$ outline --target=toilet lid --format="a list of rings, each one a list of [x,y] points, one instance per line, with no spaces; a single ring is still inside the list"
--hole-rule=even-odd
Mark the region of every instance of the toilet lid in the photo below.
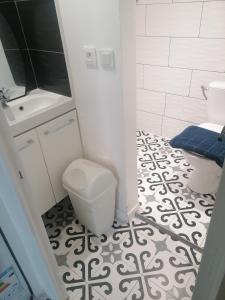
[[[222,133],[221,132],[223,128],[223,125],[220,125],[212,123],[203,123],[198,126],[201,127],[218,133]],[[192,156],[193,157],[198,157],[203,159],[204,160],[210,161],[214,164],[217,164],[214,161],[200,154],[193,152],[184,150],[185,155],[186,153],[186,158],[190,160]]]
[[[221,133],[222,130],[224,125],[220,125],[212,123],[203,123],[198,126],[215,132],[220,133]]]

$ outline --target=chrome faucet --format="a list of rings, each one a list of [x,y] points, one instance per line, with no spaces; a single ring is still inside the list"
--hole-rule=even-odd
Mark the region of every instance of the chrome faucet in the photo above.
[[[8,107],[8,104],[7,103],[9,99],[9,96],[7,94],[8,90],[4,88],[0,88],[0,101],[2,105],[3,109],[4,108]]]

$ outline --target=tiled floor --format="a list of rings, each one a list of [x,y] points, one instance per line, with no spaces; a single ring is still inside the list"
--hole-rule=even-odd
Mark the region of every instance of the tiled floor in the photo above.
[[[85,300],[90,299],[101,300],[105,299],[118,300],[132,299],[141,300],[153,299],[176,300],[190,300],[194,286],[199,264],[200,264],[201,254],[178,241],[174,240],[168,235],[161,232],[147,223],[135,218],[130,224],[124,225],[114,224],[114,228],[107,235],[103,235],[100,242],[77,221],[73,220],[73,211],[69,200],[64,200],[56,207],[44,216],[44,220],[52,247],[59,267],[59,271],[62,277],[71,300],[80,299]]]
[[[192,171],[191,167],[185,160],[181,150],[171,148],[167,139],[148,133],[141,131],[137,131],[138,157],[138,180],[140,211],[141,214],[151,220],[163,226],[170,231],[179,235],[190,242],[200,247],[204,247],[207,231],[214,205],[215,195],[201,195],[190,190],[187,186],[188,177]]]
[[[146,221],[135,218],[130,224],[122,225],[115,223],[111,231],[104,235],[99,240],[76,220],[70,201],[66,199],[45,214],[43,218],[62,278],[71,300],[80,299],[109,300],[146,300],[150,299],[167,300],[190,300],[191,298],[201,258],[200,252],[152,226],[148,223],[150,219],[194,244],[203,247],[210,218],[213,209],[214,199],[213,195],[200,195],[192,192],[186,187],[187,179],[191,169],[184,159],[181,151],[172,149],[166,139],[138,131],[137,135],[138,149],[138,177],[140,212]]]

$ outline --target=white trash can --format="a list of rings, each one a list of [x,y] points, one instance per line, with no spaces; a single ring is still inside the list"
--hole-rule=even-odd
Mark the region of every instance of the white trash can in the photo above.
[[[62,180],[64,188],[68,191],[69,196],[75,211],[76,215],[80,222],[96,235],[100,235],[108,231],[111,227],[114,221],[116,189],[117,183],[115,178],[111,171],[93,162],[83,159],[79,159],[74,161],[68,166],[63,175]]]

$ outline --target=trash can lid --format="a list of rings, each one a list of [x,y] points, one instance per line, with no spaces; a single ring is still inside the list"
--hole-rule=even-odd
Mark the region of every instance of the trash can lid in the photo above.
[[[93,162],[83,159],[79,159],[74,161],[68,166],[63,175],[62,179],[64,187],[68,189],[86,200],[90,201],[93,200],[106,190],[111,186],[117,183],[111,171]]]

